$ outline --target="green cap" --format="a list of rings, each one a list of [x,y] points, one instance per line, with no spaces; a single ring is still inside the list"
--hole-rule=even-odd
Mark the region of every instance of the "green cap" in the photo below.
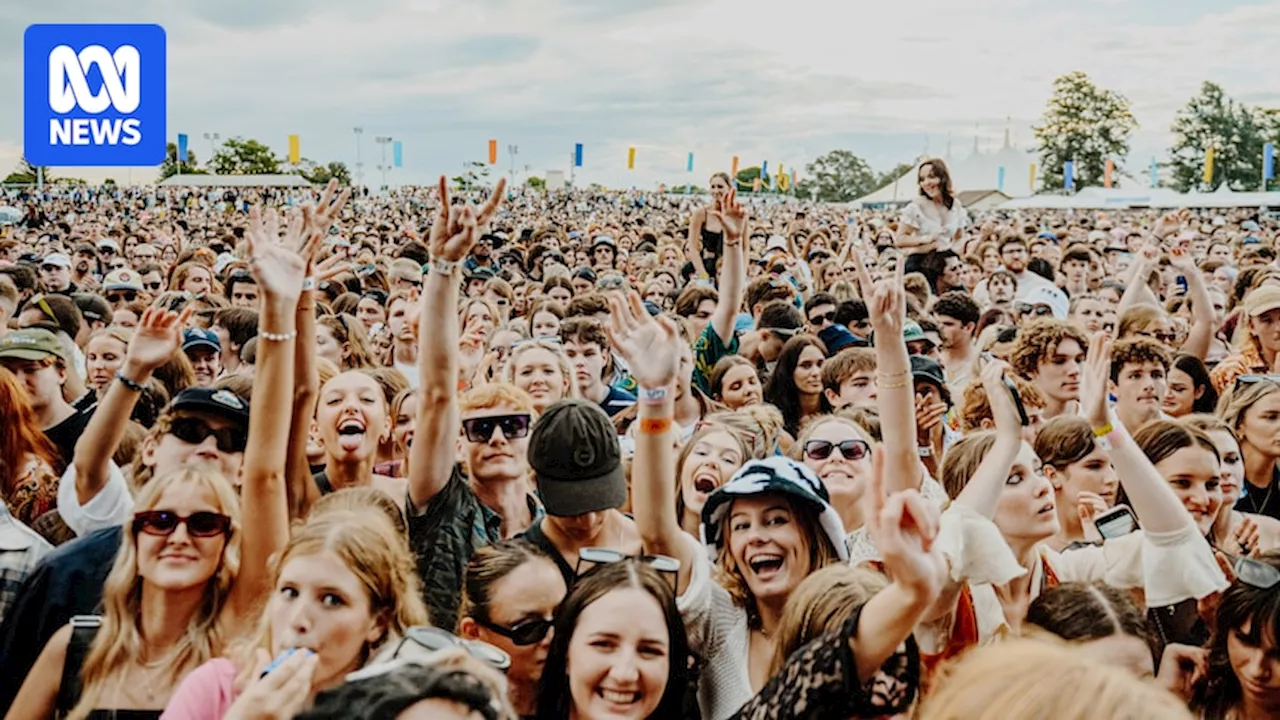
[[[37,328],[29,328],[9,332],[0,338],[0,359],[14,359],[30,361],[38,361],[52,355],[66,362],[66,350],[56,335],[48,330]]]

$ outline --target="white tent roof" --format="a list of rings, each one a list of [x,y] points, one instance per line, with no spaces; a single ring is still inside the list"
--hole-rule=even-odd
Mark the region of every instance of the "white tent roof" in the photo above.
[[[260,187],[264,186],[281,187],[306,187],[312,185],[300,175],[286,174],[231,175],[197,174],[176,174],[158,183],[162,187]]]
[[[1266,192],[1235,192],[1228,190],[1209,193],[1181,193],[1169,188],[1142,188],[1136,189],[1088,187],[1073,195],[1045,195],[1013,199],[1001,205],[999,209],[1003,210],[1036,208],[1041,209],[1096,209],[1141,207],[1172,208],[1280,207],[1280,191]]]
[[[999,190],[1015,199],[1031,195],[1031,165],[1037,161],[1031,154],[1006,144],[998,151],[991,153],[977,151],[957,161],[946,158],[954,190],[958,192],[972,190]],[[867,205],[901,203],[909,202],[917,193],[917,182],[919,161],[913,169],[876,191],[854,201],[855,205]],[[1002,184],[1000,170],[1004,167]]]

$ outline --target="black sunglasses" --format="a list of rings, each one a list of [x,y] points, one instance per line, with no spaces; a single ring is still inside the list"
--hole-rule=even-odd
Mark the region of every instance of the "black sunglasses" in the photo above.
[[[830,457],[834,451],[838,448],[841,454],[846,460],[855,461],[863,459],[870,455],[871,449],[868,443],[859,439],[852,439],[836,443],[824,440],[815,440],[805,442],[804,451],[807,458],[814,460],[824,460]]]
[[[810,324],[815,325],[822,325],[834,323],[836,314],[834,310],[828,312],[812,316],[809,319]]]
[[[492,437],[496,428],[501,428],[504,437],[509,440],[523,438],[528,435],[531,424],[531,415],[526,413],[466,419],[462,421],[463,429],[468,440],[475,443],[487,443]]]
[[[215,537],[229,533],[232,521],[229,516],[212,512],[197,512],[185,517],[170,511],[156,510],[135,513],[132,526],[134,534],[143,533],[155,536],[168,536],[175,532],[179,525],[185,525],[190,536],[195,537]]]
[[[138,296],[137,292],[131,290],[129,291],[107,293],[106,298],[110,303],[125,302],[133,302],[137,300]]]
[[[1167,345],[1173,345],[1177,339],[1177,333],[1161,333],[1139,332],[1138,335],[1156,340]]]
[[[243,453],[247,444],[247,431],[243,429],[230,427],[215,429],[200,419],[189,417],[174,418],[170,423],[169,433],[182,442],[193,445],[198,445],[211,436],[215,437],[218,450],[225,453]]]
[[[1053,311],[1050,306],[1042,304],[1033,305],[1024,303],[1018,303],[1015,307],[1018,312],[1025,315],[1028,314],[1039,317],[1043,317],[1052,315]]]
[[[537,644],[543,641],[554,624],[553,620],[542,618],[527,618],[507,627],[487,621],[475,619],[477,624],[508,639],[518,646],[528,646]]]
[[[145,287],[153,291],[158,291],[162,288],[163,282],[161,281],[155,281],[151,282],[143,283]]]

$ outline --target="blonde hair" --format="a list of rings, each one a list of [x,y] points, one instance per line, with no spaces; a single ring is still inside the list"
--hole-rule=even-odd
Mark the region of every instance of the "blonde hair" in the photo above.
[[[958,662],[943,668],[932,692],[925,697],[918,716],[919,720],[1004,720],[1008,718],[1039,718],[1052,717],[1056,720],[1093,720],[1097,718],[1124,718],[1128,720],[1190,720],[1193,716],[1174,695],[1127,672],[1120,672],[1077,649],[1045,639],[1037,640],[1022,639],[1003,642],[971,650]]]
[[[521,357],[530,351],[540,349],[552,354],[560,371],[564,385],[562,395],[565,398],[571,397],[571,390],[576,388],[570,364],[562,348],[559,343],[538,339],[533,339],[522,342],[513,347],[506,364],[506,381],[514,387],[516,379],[516,367]]]
[[[1280,384],[1273,380],[1264,378],[1257,382],[1243,385],[1237,384],[1228,387],[1219,400],[1215,414],[1223,420],[1234,432],[1239,430],[1247,410],[1263,398],[1272,393],[1280,390]]]
[[[362,649],[361,666],[390,640],[399,639],[409,627],[429,624],[429,616],[423,600],[423,590],[407,540],[384,513],[367,506],[362,508],[334,503],[312,514],[307,521],[294,527],[292,536],[272,566],[272,589],[278,584],[282,569],[294,558],[332,554],[357,578],[368,595],[371,616],[377,618],[383,626],[383,637]],[[241,650],[243,672],[252,671],[254,650],[260,648],[272,652],[272,630],[269,611],[264,609],[255,640]],[[350,495],[352,501],[360,499]]]
[[[775,651],[769,672],[771,677],[779,673],[792,653],[812,641],[826,634],[839,632],[856,611],[888,583],[886,578],[873,570],[836,564],[811,573],[789,596],[775,633],[776,639]]]
[[[187,673],[224,651],[225,629],[219,621],[239,570],[240,558],[240,514],[238,498],[231,483],[220,474],[200,470],[185,469],[150,480],[140,491],[135,506],[137,512],[155,510],[165,490],[179,485],[192,484],[208,491],[215,497],[215,511],[231,518],[231,528],[227,534],[219,565],[208,581],[203,601],[189,621],[171,662],[166,663],[167,673],[164,679],[174,685]],[[66,716],[72,720],[83,720],[97,706],[114,675],[134,659],[141,659],[144,651],[141,623],[143,583],[138,573],[137,534],[126,526],[122,544],[104,584],[101,625],[91,644],[81,669],[82,691],[77,704]]]

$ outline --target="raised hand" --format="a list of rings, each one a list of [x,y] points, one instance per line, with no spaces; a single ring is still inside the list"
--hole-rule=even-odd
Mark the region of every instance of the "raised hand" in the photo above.
[[[188,305],[180,314],[158,307],[149,307],[144,312],[129,344],[125,363],[131,370],[149,374],[170,360],[181,349],[183,328],[192,314],[192,306]]]
[[[1179,274],[1189,277],[1194,273],[1199,273],[1198,268],[1192,255],[1186,248],[1176,247],[1169,250],[1170,265],[1179,271]]]
[[[1197,685],[1208,675],[1209,669],[1208,649],[1171,643],[1165,647],[1158,671],[1157,682],[1171,692],[1187,702],[1191,701]]]
[[[626,361],[639,387],[652,389],[669,387],[675,383],[680,366],[681,342],[677,327],[670,319],[662,316],[656,319],[648,314],[638,293],[631,291],[624,296],[615,292],[609,297],[610,319],[606,328],[614,348]]]
[[[1172,233],[1179,231],[1184,224],[1190,221],[1191,215],[1190,211],[1184,208],[1164,215],[1154,225],[1152,231],[1153,235],[1162,240]]]
[[[1081,411],[1095,428],[1105,427],[1109,422],[1107,403],[1109,390],[1111,355],[1111,340],[1103,333],[1099,333],[1090,340],[1084,368],[1081,374]]]
[[[741,240],[745,233],[747,217],[746,211],[736,200],[736,189],[730,189],[727,195],[717,200],[715,209],[708,213],[719,221],[723,229],[726,240]]]
[[[893,336],[901,337],[906,315],[906,297],[903,285],[903,268],[906,263],[898,263],[893,275],[875,284],[872,296],[868,305],[871,320],[877,339],[886,338]]]
[[[296,211],[289,213],[283,239],[280,235],[280,219],[274,209],[268,209],[264,216],[259,207],[255,206],[249,210],[249,225],[245,232],[250,258],[250,268],[266,299],[295,300],[301,295],[302,283],[308,264],[321,240],[320,232],[305,229],[305,212]]]
[[[1010,367],[1004,362],[994,358],[984,360],[979,374],[991,408],[993,421],[998,431],[1013,432],[1020,432],[1022,418],[1018,412],[1016,403],[1006,384],[1006,380],[1010,375]]]
[[[1241,521],[1232,533],[1232,538],[1241,556],[1250,556],[1257,550],[1260,538],[1260,531],[1256,520],[1247,515],[1241,515]]]
[[[1085,541],[1090,542],[1103,540],[1101,533],[1097,528],[1094,519],[1108,509],[1104,498],[1097,494],[1085,491],[1079,491],[1077,498],[1077,516],[1080,521]]]
[[[881,556],[885,569],[894,582],[909,589],[918,597],[930,602],[940,594],[947,572],[946,560],[934,543],[940,527],[939,509],[914,490],[901,491],[885,497],[885,461],[883,448],[876,448],[873,454],[873,482],[868,495],[867,531]]]
[[[451,201],[446,178],[442,175],[438,180],[440,203],[430,230],[428,243],[432,259],[450,262],[458,262],[465,258],[494,215],[503,197],[506,183],[505,179],[500,179],[489,198],[478,210],[467,204],[455,206]]]

